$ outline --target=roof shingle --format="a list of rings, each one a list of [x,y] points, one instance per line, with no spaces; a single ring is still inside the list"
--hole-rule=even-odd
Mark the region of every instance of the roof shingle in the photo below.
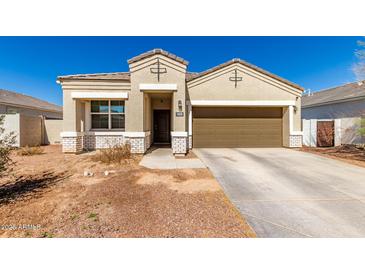
[[[297,89],[304,90],[302,87],[283,78],[267,71],[261,68],[247,62],[243,60],[236,58],[212,68],[202,72],[198,73],[186,72],[186,80],[187,82],[191,81],[215,71],[235,63],[239,63],[250,68],[284,83]],[[104,73],[86,74],[82,74],[59,76],[57,79],[62,81],[63,80],[71,79],[76,80],[117,80],[130,81],[130,72],[116,72],[114,73]],[[164,50],[160,49],[153,49],[153,50],[143,53],[139,55],[128,60],[129,64],[145,59],[156,54],[160,54],[182,63],[185,65],[188,65],[188,61]]]
[[[104,73],[84,74],[80,74],[70,75],[60,76],[56,79],[61,80],[69,79],[76,80],[123,80],[130,81],[130,73],[128,72],[116,72],[112,73]]]
[[[9,104],[16,105],[44,110],[55,112],[62,112],[62,107],[48,102],[43,100],[38,99],[27,95],[14,92],[2,89],[0,89],[0,104]]]
[[[172,59],[185,65],[188,65],[189,63],[189,62],[180,57],[177,56],[162,49],[153,49],[153,50],[143,53],[128,60],[128,64],[130,64],[141,60],[147,58],[156,54],[160,54],[167,57]]]
[[[307,107],[324,104],[333,103],[339,102],[345,100],[350,100],[359,98],[365,98],[365,81],[361,82],[356,82],[332,88],[317,92],[315,92],[310,95],[306,95],[302,97],[302,107]]]
[[[236,58],[219,65],[202,72],[194,75],[188,80],[187,78],[187,81],[191,81],[208,74],[228,66],[235,63],[238,63],[248,67],[261,73],[273,78],[286,84],[301,90],[305,90],[302,87],[279,76],[276,75],[261,68],[247,62],[238,58]]]

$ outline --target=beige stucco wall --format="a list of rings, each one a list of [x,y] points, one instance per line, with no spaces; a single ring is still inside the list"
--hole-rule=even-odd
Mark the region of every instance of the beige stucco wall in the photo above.
[[[87,131],[90,126],[90,117],[87,115],[90,111],[90,100],[84,99],[73,99],[71,95],[73,91],[74,92],[84,92],[88,94],[103,92],[113,92],[111,93],[130,92],[130,83],[122,80],[118,81],[114,80],[102,80],[104,81],[96,80],[93,81],[89,80],[64,80],[61,82],[63,93],[63,131],[68,132],[78,132]],[[105,98],[106,101],[109,98]],[[127,102],[126,107],[127,109]]]
[[[163,97],[159,98],[153,98],[152,101],[152,109],[157,109],[166,110],[171,109],[171,98]]]
[[[151,103],[152,105],[151,98],[148,94],[144,94],[144,129],[147,131],[151,131],[152,129],[152,114],[151,107],[152,109]]]
[[[20,115],[20,121],[19,125],[20,129],[20,146],[34,146],[41,145],[43,140],[42,139],[42,117]]]
[[[61,120],[57,120],[45,119],[44,122],[44,144],[57,144],[61,143],[61,136],[60,136],[62,131],[63,121]]]
[[[70,131],[75,132],[76,130],[76,101],[72,99],[71,94],[72,90],[63,89],[63,131]]]
[[[16,142],[14,146],[18,147],[27,146],[25,145],[32,146],[41,145],[43,140],[42,139],[42,116],[30,116],[22,114],[6,114],[5,117],[4,126],[5,130],[5,134],[8,134],[13,131],[16,135]]]
[[[253,101],[294,101],[297,109],[293,116],[293,130],[297,131],[301,131],[301,91],[288,85],[245,67],[240,64],[232,64],[232,65],[203,77],[202,77],[187,83],[190,100],[230,100]],[[236,88],[234,82],[230,81],[229,78],[234,76],[234,70],[237,69],[238,77],[242,77],[242,81],[238,82]]]
[[[289,109],[288,107],[284,107],[283,110],[282,122],[283,138],[283,146],[288,147],[289,145],[290,125],[289,127]]]
[[[301,106],[301,97],[297,97],[296,104],[295,103],[296,110],[293,114],[293,130],[296,131],[302,131],[301,116],[302,111]]]
[[[186,66],[178,62],[172,60],[161,55],[155,55],[130,65],[131,77],[131,88],[130,97],[126,104],[126,131],[147,131],[146,124],[143,119],[144,102],[143,97],[143,92],[140,91],[139,84],[177,84],[177,91],[172,91],[172,113],[174,114],[178,109],[178,101],[181,100],[183,107],[184,117],[177,117],[173,115],[172,131],[186,131],[186,108],[185,101],[186,89],[185,80]],[[157,75],[151,73],[150,68],[155,66],[158,57],[159,58],[161,67],[166,68],[167,73],[160,75],[160,81],[157,80]],[[163,92],[169,92],[167,91],[161,91],[155,90],[154,93]],[[147,93],[151,91],[146,91]]]

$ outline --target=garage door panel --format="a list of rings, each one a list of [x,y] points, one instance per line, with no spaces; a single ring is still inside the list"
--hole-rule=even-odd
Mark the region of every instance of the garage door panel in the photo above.
[[[213,118],[193,118],[193,146],[196,147],[280,147],[282,144],[282,118]]]

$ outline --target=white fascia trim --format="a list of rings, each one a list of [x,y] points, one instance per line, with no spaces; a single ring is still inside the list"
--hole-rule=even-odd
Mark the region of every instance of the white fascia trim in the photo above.
[[[84,132],[76,132],[68,131],[66,132],[61,132],[60,135],[62,137],[74,137],[83,136],[84,134]]]
[[[139,87],[140,91],[176,91],[177,89],[177,84],[139,84]]]
[[[85,132],[85,135],[96,136],[116,136],[133,137],[145,137],[150,135],[150,131],[144,132],[134,132],[116,131],[89,131]],[[83,132],[77,134],[84,134],[82,133]],[[69,136],[72,137],[74,136]],[[77,135],[79,136],[81,135]],[[67,137],[69,137],[68,135]]]
[[[122,134],[126,137],[145,137],[149,136],[151,132],[149,131],[145,131],[147,132],[125,132]]]
[[[293,106],[295,105],[295,101],[289,100],[285,100],[279,101],[271,100],[252,100],[248,101],[238,100],[191,100],[191,104],[194,106]]]
[[[301,131],[293,131],[289,134],[292,135],[303,135],[303,132]]]
[[[125,132],[121,131],[89,131],[84,133],[86,134],[84,135],[99,136],[123,136]]]
[[[188,133],[186,132],[181,132],[173,131],[172,133],[171,131],[171,136],[174,137],[188,137]]]
[[[74,99],[128,99],[128,92],[72,92],[70,96]]]

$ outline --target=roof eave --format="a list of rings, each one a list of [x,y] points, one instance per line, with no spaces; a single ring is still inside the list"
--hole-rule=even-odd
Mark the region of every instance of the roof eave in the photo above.
[[[365,96],[357,96],[359,97],[347,98],[341,99],[329,101],[317,103],[305,105],[302,105],[302,108],[308,108],[320,106],[326,105],[335,104],[346,102],[356,101],[360,100],[364,100],[365,98]]]
[[[41,107],[37,107],[26,105],[19,104],[6,102],[2,101],[0,101],[0,104],[12,106],[22,108],[32,109],[37,110],[48,112],[60,113],[62,114],[63,112],[63,107],[59,106],[62,108],[62,110],[50,109]]]

